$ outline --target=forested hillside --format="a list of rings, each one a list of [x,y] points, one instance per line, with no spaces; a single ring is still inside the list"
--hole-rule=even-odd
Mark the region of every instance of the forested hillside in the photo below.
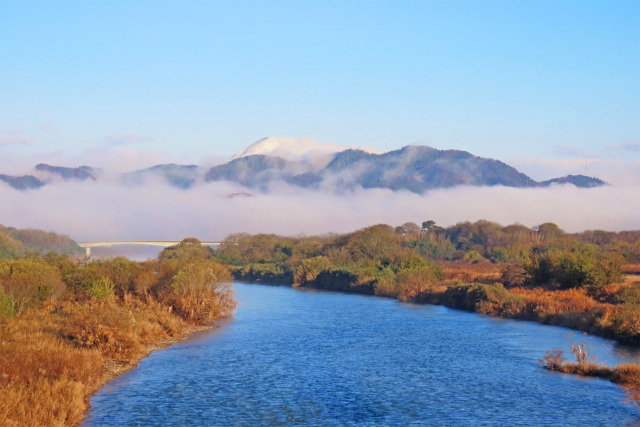
[[[31,252],[45,253],[50,252],[62,253],[71,255],[82,254],[83,250],[70,238],[56,233],[33,229],[18,229],[11,227],[7,227],[0,225],[0,259],[13,259]]]

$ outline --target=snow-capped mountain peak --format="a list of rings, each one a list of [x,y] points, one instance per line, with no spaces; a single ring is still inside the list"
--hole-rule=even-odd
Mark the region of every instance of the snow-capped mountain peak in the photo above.
[[[359,149],[370,153],[381,154],[377,150],[368,148],[352,147],[327,143],[320,143],[308,137],[294,138],[276,137],[270,136],[259,140],[234,156],[231,160],[252,155],[265,155],[276,156],[291,160],[307,160],[318,155],[334,154],[349,149]]]

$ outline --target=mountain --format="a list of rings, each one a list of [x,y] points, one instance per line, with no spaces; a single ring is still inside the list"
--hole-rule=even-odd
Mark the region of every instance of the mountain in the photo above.
[[[83,181],[89,179],[94,181],[97,179],[94,175],[94,169],[87,166],[82,166],[77,168],[73,168],[57,166],[53,166],[43,163],[41,163],[35,166],[36,171],[48,173],[53,175],[57,175],[61,177],[66,180],[70,180],[71,179]]]
[[[166,183],[172,186],[184,189],[192,188],[196,183],[200,177],[201,173],[201,168],[196,165],[161,164],[149,168],[123,174],[122,177],[122,182],[128,185],[144,185],[149,178],[157,177]]]
[[[6,182],[10,186],[18,190],[23,190],[39,188],[46,184],[34,176],[30,175],[19,176],[19,177],[0,174],[0,181]]]
[[[361,187],[366,189],[383,188],[395,191],[404,190],[421,193],[431,189],[446,188],[463,185],[479,186],[537,187],[550,185],[554,183],[569,183],[579,187],[590,187],[604,185],[604,181],[584,176],[569,176],[539,183],[505,163],[494,159],[478,157],[464,151],[454,150],[439,150],[425,146],[408,146],[381,155],[354,149],[347,149],[337,153],[324,167],[314,167],[313,163],[287,160],[279,157],[260,155],[248,155],[210,169],[205,176],[205,181],[231,181],[249,188],[254,188],[265,191],[270,182],[281,181],[304,188],[325,188],[339,191],[352,190]]]
[[[254,188],[267,189],[263,184],[278,180],[286,180],[294,175],[294,171],[302,167],[302,163],[287,160],[282,158],[263,155],[251,155],[233,159],[225,164],[212,167],[205,175],[205,181],[209,182],[214,181],[229,181],[237,183],[250,188]]]
[[[120,174],[120,181],[126,185],[144,186],[159,182],[182,189],[187,189],[210,182],[225,181],[263,192],[269,192],[270,184],[280,182],[299,187],[341,192],[354,190],[358,188],[371,189],[381,188],[396,191],[410,191],[416,193],[423,193],[428,190],[466,185],[471,186],[544,187],[556,184],[569,184],[586,188],[607,185],[602,180],[581,175],[574,175],[538,182],[499,160],[479,157],[467,152],[458,150],[439,150],[431,147],[414,145],[383,153],[332,144],[320,144],[308,138],[283,138],[267,137],[258,141],[236,155],[226,163],[208,168],[191,165],[163,164],[136,171]],[[55,175],[65,180],[95,181],[100,179],[100,170],[86,166],[71,168],[41,164],[36,165],[37,176],[27,175],[19,177],[0,174],[0,180],[19,190],[35,188],[56,182],[50,178]]]
[[[378,155],[346,151],[337,155],[321,174],[325,176],[338,173],[345,177],[341,182],[348,188],[359,186],[366,188],[387,188],[393,190],[407,190],[418,193],[435,188],[446,188],[460,185],[485,186],[501,185],[515,187],[530,187],[538,185],[535,181],[502,162],[474,156],[467,152],[455,150],[439,150],[424,146],[408,146],[401,149]]]
[[[569,175],[567,176],[553,179],[541,182],[540,183],[541,186],[549,186],[553,184],[572,184],[578,187],[587,188],[602,186],[607,184],[606,182],[597,178],[589,177],[582,175]]]

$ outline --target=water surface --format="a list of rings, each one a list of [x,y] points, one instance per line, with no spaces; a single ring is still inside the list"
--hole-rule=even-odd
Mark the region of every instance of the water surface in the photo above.
[[[561,347],[570,355],[571,343],[583,340],[601,360],[611,365],[623,360],[640,360],[638,351],[614,345],[611,341],[534,323],[495,319],[438,306],[401,304],[394,300],[326,292],[298,291],[290,288],[235,283],[236,295],[241,303],[234,318],[221,322],[219,328],[150,355],[136,368],[104,387],[93,399],[85,426],[142,425],[381,425],[634,425],[640,422],[640,410],[623,403],[626,395],[609,381],[547,372],[535,363],[552,347]]]

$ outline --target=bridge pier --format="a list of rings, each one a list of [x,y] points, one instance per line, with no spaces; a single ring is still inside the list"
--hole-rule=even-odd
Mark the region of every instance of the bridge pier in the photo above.
[[[91,254],[91,247],[87,247],[85,248],[86,258],[90,258]]]

